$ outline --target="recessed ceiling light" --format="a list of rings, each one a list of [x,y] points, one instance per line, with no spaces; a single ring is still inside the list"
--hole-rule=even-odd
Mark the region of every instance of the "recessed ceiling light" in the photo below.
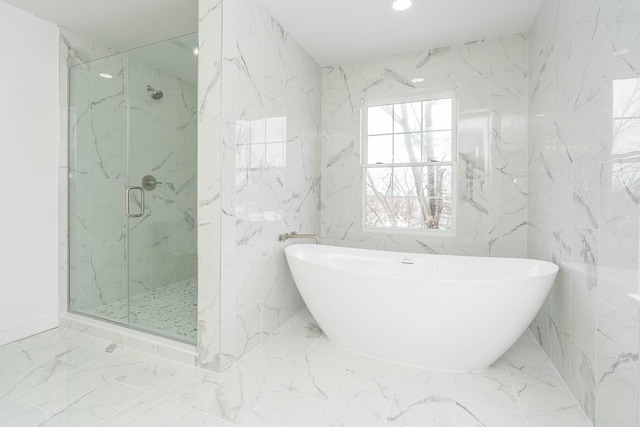
[[[412,6],[412,0],[393,0],[391,4],[393,9],[397,11],[402,11],[406,10]]]
[[[199,51],[198,47],[197,47],[193,49],[193,54],[196,56],[198,56]]]
[[[425,79],[420,77],[416,77],[418,78],[414,78],[410,81],[413,83],[420,83],[425,81]]]
[[[106,73],[99,73],[98,75],[103,78],[107,79],[111,79],[114,77],[110,74]]]

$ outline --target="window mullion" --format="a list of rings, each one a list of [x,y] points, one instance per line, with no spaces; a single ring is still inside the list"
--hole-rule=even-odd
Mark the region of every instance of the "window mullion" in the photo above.
[[[363,180],[363,228],[386,230],[428,230],[432,232],[450,232],[455,230],[455,210],[457,158],[457,99],[454,91],[440,91],[436,92],[396,97],[386,97],[363,101],[363,139],[361,173]],[[451,161],[426,161],[426,135],[450,131],[449,150],[451,154]],[[391,116],[391,133],[368,135],[369,111],[370,107],[382,107],[382,111],[388,110]],[[396,120],[400,104],[420,103],[406,106],[408,127],[400,127]],[[443,114],[451,114],[451,125],[446,129],[434,129],[443,124]],[[400,148],[397,142],[402,138],[410,138],[411,147]],[[427,130],[426,118],[428,104],[433,120],[429,122],[434,128]],[[368,157],[371,136],[391,138],[374,138],[375,150]],[[415,156],[409,156],[410,151],[415,152],[418,162],[394,163],[401,159],[413,160]],[[369,163],[369,159],[391,159],[391,163]],[[371,173],[371,186],[375,189],[369,196],[367,176]],[[435,145],[433,153],[435,158],[443,145]],[[385,125],[372,128],[383,132],[389,128]],[[386,120],[385,114],[378,111],[375,117]],[[441,136],[430,137],[429,141],[442,141]],[[391,186],[386,193],[382,192],[387,185]],[[423,188],[425,193],[417,192],[416,188]],[[425,211],[429,212],[426,219],[422,216]],[[422,171],[410,170],[419,167]]]

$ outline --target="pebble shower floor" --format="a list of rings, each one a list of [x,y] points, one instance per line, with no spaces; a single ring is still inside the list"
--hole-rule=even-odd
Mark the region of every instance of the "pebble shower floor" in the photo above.
[[[196,343],[197,287],[197,278],[192,278],[186,280],[160,287],[131,297],[129,302],[130,312],[129,324],[149,331],[158,332],[165,336]],[[91,314],[117,322],[127,324],[127,300],[123,299],[112,303],[95,308]]]

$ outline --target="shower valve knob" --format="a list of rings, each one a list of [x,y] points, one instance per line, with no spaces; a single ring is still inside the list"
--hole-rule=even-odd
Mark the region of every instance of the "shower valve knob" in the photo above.
[[[150,175],[145,175],[142,179],[142,187],[147,191],[151,191],[155,189],[158,184],[162,184],[162,182],[158,182],[154,176]]]

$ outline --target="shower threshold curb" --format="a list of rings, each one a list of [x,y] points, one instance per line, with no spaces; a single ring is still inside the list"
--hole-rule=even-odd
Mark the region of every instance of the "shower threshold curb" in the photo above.
[[[134,330],[114,324],[104,322],[77,314],[67,313],[60,313],[60,327],[125,346],[145,353],[187,364],[191,366],[197,366],[197,350],[196,346],[143,332]]]

